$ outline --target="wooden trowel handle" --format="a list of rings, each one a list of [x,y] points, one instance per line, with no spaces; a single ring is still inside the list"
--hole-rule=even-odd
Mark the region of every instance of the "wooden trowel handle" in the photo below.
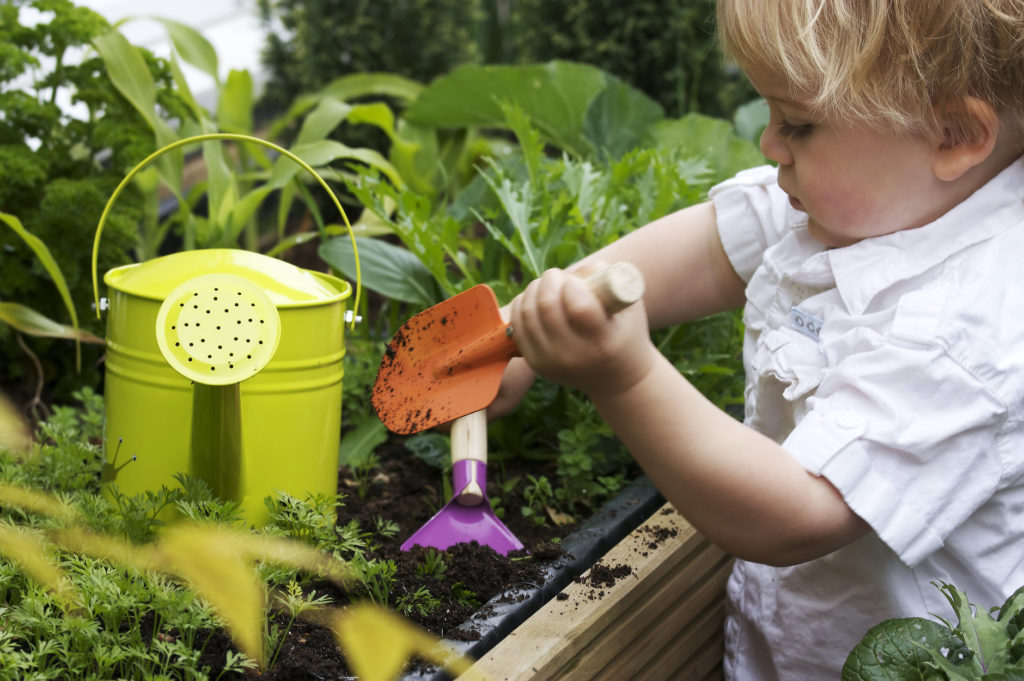
[[[468,471],[476,471],[487,464],[487,427],[486,408],[452,420],[450,435],[451,447],[451,459],[453,466],[458,462],[466,460],[480,463],[482,466],[468,466]],[[459,503],[471,506],[479,504],[484,496],[483,481],[471,473],[467,484],[460,490],[455,490]]]
[[[601,302],[609,314],[613,314],[633,304],[642,298],[645,290],[644,280],[641,272],[636,266],[628,262],[618,262],[585,277],[585,281]]]

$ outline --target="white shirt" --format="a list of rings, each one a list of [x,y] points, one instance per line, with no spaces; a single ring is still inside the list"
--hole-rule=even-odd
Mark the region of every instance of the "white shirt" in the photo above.
[[[748,283],[745,312],[746,423],[773,438],[810,472],[827,478],[874,531],[837,552],[794,567],[778,568],[738,561],[728,586],[730,610],[726,626],[726,675],[736,681],[839,679],[846,656],[869,628],[887,618],[937,615],[957,621],[933,580],[953,583],[981,608],[998,606],[1024,582],[1024,201],[1024,160],[1019,159],[976,193],[928,226],[864,240],[844,248],[827,249],[808,236],[805,214],[791,208],[770,166],[746,171],[711,190],[722,241],[734,269]]]

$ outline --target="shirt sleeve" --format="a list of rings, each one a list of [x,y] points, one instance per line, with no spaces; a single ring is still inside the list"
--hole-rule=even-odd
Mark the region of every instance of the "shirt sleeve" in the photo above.
[[[807,412],[781,446],[813,474],[824,476],[838,489],[849,505],[907,565],[913,566],[944,545],[945,538],[991,497],[999,486],[1003,471],[998,442],[1007,409],[984,385],[937,346],[887,342],[870,350],[850,355],[829,372],[807,404]]]
[[[745,282],[749,282],[754,272],[761,263],[764,251],[779,241],[789,229],[788,218],[791,210],[786,194],[777,186],[777,169],[767,165],[742,171],[734,177],[715,186],[709,191],[709,197],[715,207],[719,233],[723,246],[733,268]]]

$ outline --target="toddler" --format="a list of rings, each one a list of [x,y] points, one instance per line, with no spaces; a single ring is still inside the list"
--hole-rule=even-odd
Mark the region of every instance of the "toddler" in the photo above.
[[[838,680],[844,659],[868,629],[886,618],[951,614],[934,581],[952,582],[978,604],[997,605],[1024,583],[1024,278],[1024,28],[1024,2],[1016,0],[720,0],[717,17],[723,44],[768,103],[771,118],[759,145],[773,165],[749,170],[712,189],[709,200],[644,226],[571,268],[577,273],[600,262],[630,261],[642,270],[648,287],[643,303],[609,317],[577,275],[554,269],[530,284],[506,309],[523,359],[510,364],[492,414],[516,404],[535,373],[584,391],[664,495],[700,532],[738,558],[729,583],[725,670],[730,680]],[[746,413],[743,425],[715,408],[654,348],[648,331],[743,305],[745,325]]]

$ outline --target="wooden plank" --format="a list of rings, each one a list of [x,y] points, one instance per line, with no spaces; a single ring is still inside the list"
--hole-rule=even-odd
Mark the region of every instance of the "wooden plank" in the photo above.
[[[705,563],[706,568],[693,576],[698,580],[678,598],[670,602],[665,614],[652,623],[646,631],[639,632],[634,642],[619,653],[615,659],[591,677],[595,681],[617,681],[623,679],[654,681],[678,678],[675,674],[677,669],[686,669],[688,660],[704,654],[711,640],[721,633],[724,620],[724,587],[732,564],[719,549],[708,545],[707,557],[716,560]],[[617,627],[610,627],[607,633],[609,645],[615,641]]]
[[[578,678],[611,681],[633,678],[668,646],[674,645],[677,654],[694,654],[699,641],[684,649],[684,634],[692,628],[688,625],[721,598],[724,591],[724,582],[719,576],[723,569],[728,570],[728,559],[720,549],[705,543],[693,558],[682,565],[677,573],[667,575],[659,587],[636,605],[630,614],[613,623],[602,632],[595,648],[585,652],[585,661],[580,664],[581,669],[589,668],[593,671],[581,674]],[[709,630],[704,638],[715,633]]]
[[[609,632],[616,635],[602,636],[603,632],[627,619],[642,633],[663,620],[660,615],[642,605],[656,603],[659,593],[679,594],[700,581],[708,571],[707,542],[667,504],[606,554],[599,563],[611,567],[623,564],[633,567],[633,574],[598,592],[584,581],[572,583],[563,590],[562,598],[552,600],[508,636],[460,677],[460,681],[581,681],[594,670],[580,667],[590,655],[613,656],[632,643],[635,637],[625,635],[629,627],[617,626]],[[655,548],[651,548],[652,538],[673,532],[675,536],[664,540]],[[699,569],[688,570],[691,563]]]

